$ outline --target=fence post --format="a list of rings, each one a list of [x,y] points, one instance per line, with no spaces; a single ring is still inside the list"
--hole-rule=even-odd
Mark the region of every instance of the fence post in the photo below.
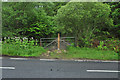
[[[42,40],[40,38],[40,45],[42,48],[42,42],[41,44]]]

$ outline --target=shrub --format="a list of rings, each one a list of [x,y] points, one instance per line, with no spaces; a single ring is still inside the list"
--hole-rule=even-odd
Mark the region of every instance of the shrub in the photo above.
[[[110,49],[108,50],[113,50],[118,53],[120,52],[120,40],[116,39],[117,40],[113,39],[109,39],[102,41],[96,40],[92,40],[91,43],[91,47],[96,47],[100,50],[101,48],[101,50],[105,50]]]

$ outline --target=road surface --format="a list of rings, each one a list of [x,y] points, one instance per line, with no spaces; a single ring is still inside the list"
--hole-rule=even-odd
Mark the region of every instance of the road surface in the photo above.
[[[118,62],[102,62],[86,61],[82,61],[66,60],[46,60],[34,59],[18,58],[13,58],[3,57],[5,58],[1,58],[0,60],[2,60],[2,66],[0,67],[2,70],[2,77],[5,78],[118,78],[118,72],[119,74],[118,66]]]

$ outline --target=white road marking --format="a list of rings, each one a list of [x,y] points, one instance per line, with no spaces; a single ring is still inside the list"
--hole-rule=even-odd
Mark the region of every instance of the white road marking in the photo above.
[[[85,60],[75,60],[73,61],[83,62]]]
[[[0,69],[9,69],[14,70],[16,68],[14,67],[0,67]]]
[[[97,60],[73,60],[71,61],[84,62],[97,62],[110,63],[116,63],[120,62],[120,61],[109,61]],[[18,60],[28,60],[28,58],[11,58],[9,59]],[[55,61],[59,59],[41,59],[39,60],[48,61]],[[69,61],[71,60],[66,60],[62,59],[62,61]],[[0,59],[3,59],[3,57],[0,57]]]
[[[87,72],[112,72],[110,73],[114,72],[117,73],[115,72],[120,72],[120,71],[114,70],[87,70]]]
[[[96,60],[75,60],[73,61],[84,62],[105,62],[116,63],[120,62],[120,61],[108,61]]]
[[[26,58],[11,58],[9,59],[16,60],[29,60]]]
[[[1,56],[0,59],[3,59]]]
[[[104,62],[117,62],[115,63],[119,62],[120,62],[120,61],[101,61]]]
[[[58,59],[41,59],[39,60],[48,61],[56,61]]]

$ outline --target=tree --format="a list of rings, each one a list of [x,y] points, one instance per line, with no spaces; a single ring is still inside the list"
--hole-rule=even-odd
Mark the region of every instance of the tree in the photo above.
[[[85,3],[79,2],[71,2],[67,3],[64,7],[63,5],[58,11],[55,19],[57,25],[60,30],[61,28],[61,31],[68,34],[73,34],[71,35],[75,36],[77,45],[78,45],[78,40],[80,45],[84,45],[89,39],[93,37],[93,32],[97,29],[95,28],[110,27],[113,25],[112,19],[109,18],[109,16],[111,9],[110,11],[110,6],[108,4],[104,4],[99,2],[100,3],[94,2],[95,3],[91,2],[83,2]]]
[[[3,36],[7,37],[10,36],[25,36],[29,37],[32,36],[41,38],[39,37],[43,37],[50,34],[47,34],[53,32],[52,29],[51,19],[50,16],[47,15],[43,7],[42,7],[44,3],[34,2],[15,2],[13,3],[3,3],[3,11],[2,15],[3,13],[2,19],[3,17]],[[43,31],[46,31],[46,27],[47,29],[47,33]],[[45,35],[42,34],[44,33]]]
[[[120,2],[111,2],[107,4],[111,5],[110,6],[112,11],[111,13],[111,17],[113,20],[114,26],[109,30],[113,33],[111,34],[114,34],[114,36],[120,39]]]
[[[29,27],[31,23],[32,23],[36,22],[34,21],[36,18],[36,13],[35,6],[39,4],[26,2],[12,2],[14,3],[8,2],[10,3],[3,3],[2,12],[3,29],[3,36],[11,36],[15,35],[13,36],[17,36],[24,35],[19,33],[20,32],[25,32],[26,27]],[[11,35],[9,35],[10,33]],[[6,34],[7,33],[9,34]]]

